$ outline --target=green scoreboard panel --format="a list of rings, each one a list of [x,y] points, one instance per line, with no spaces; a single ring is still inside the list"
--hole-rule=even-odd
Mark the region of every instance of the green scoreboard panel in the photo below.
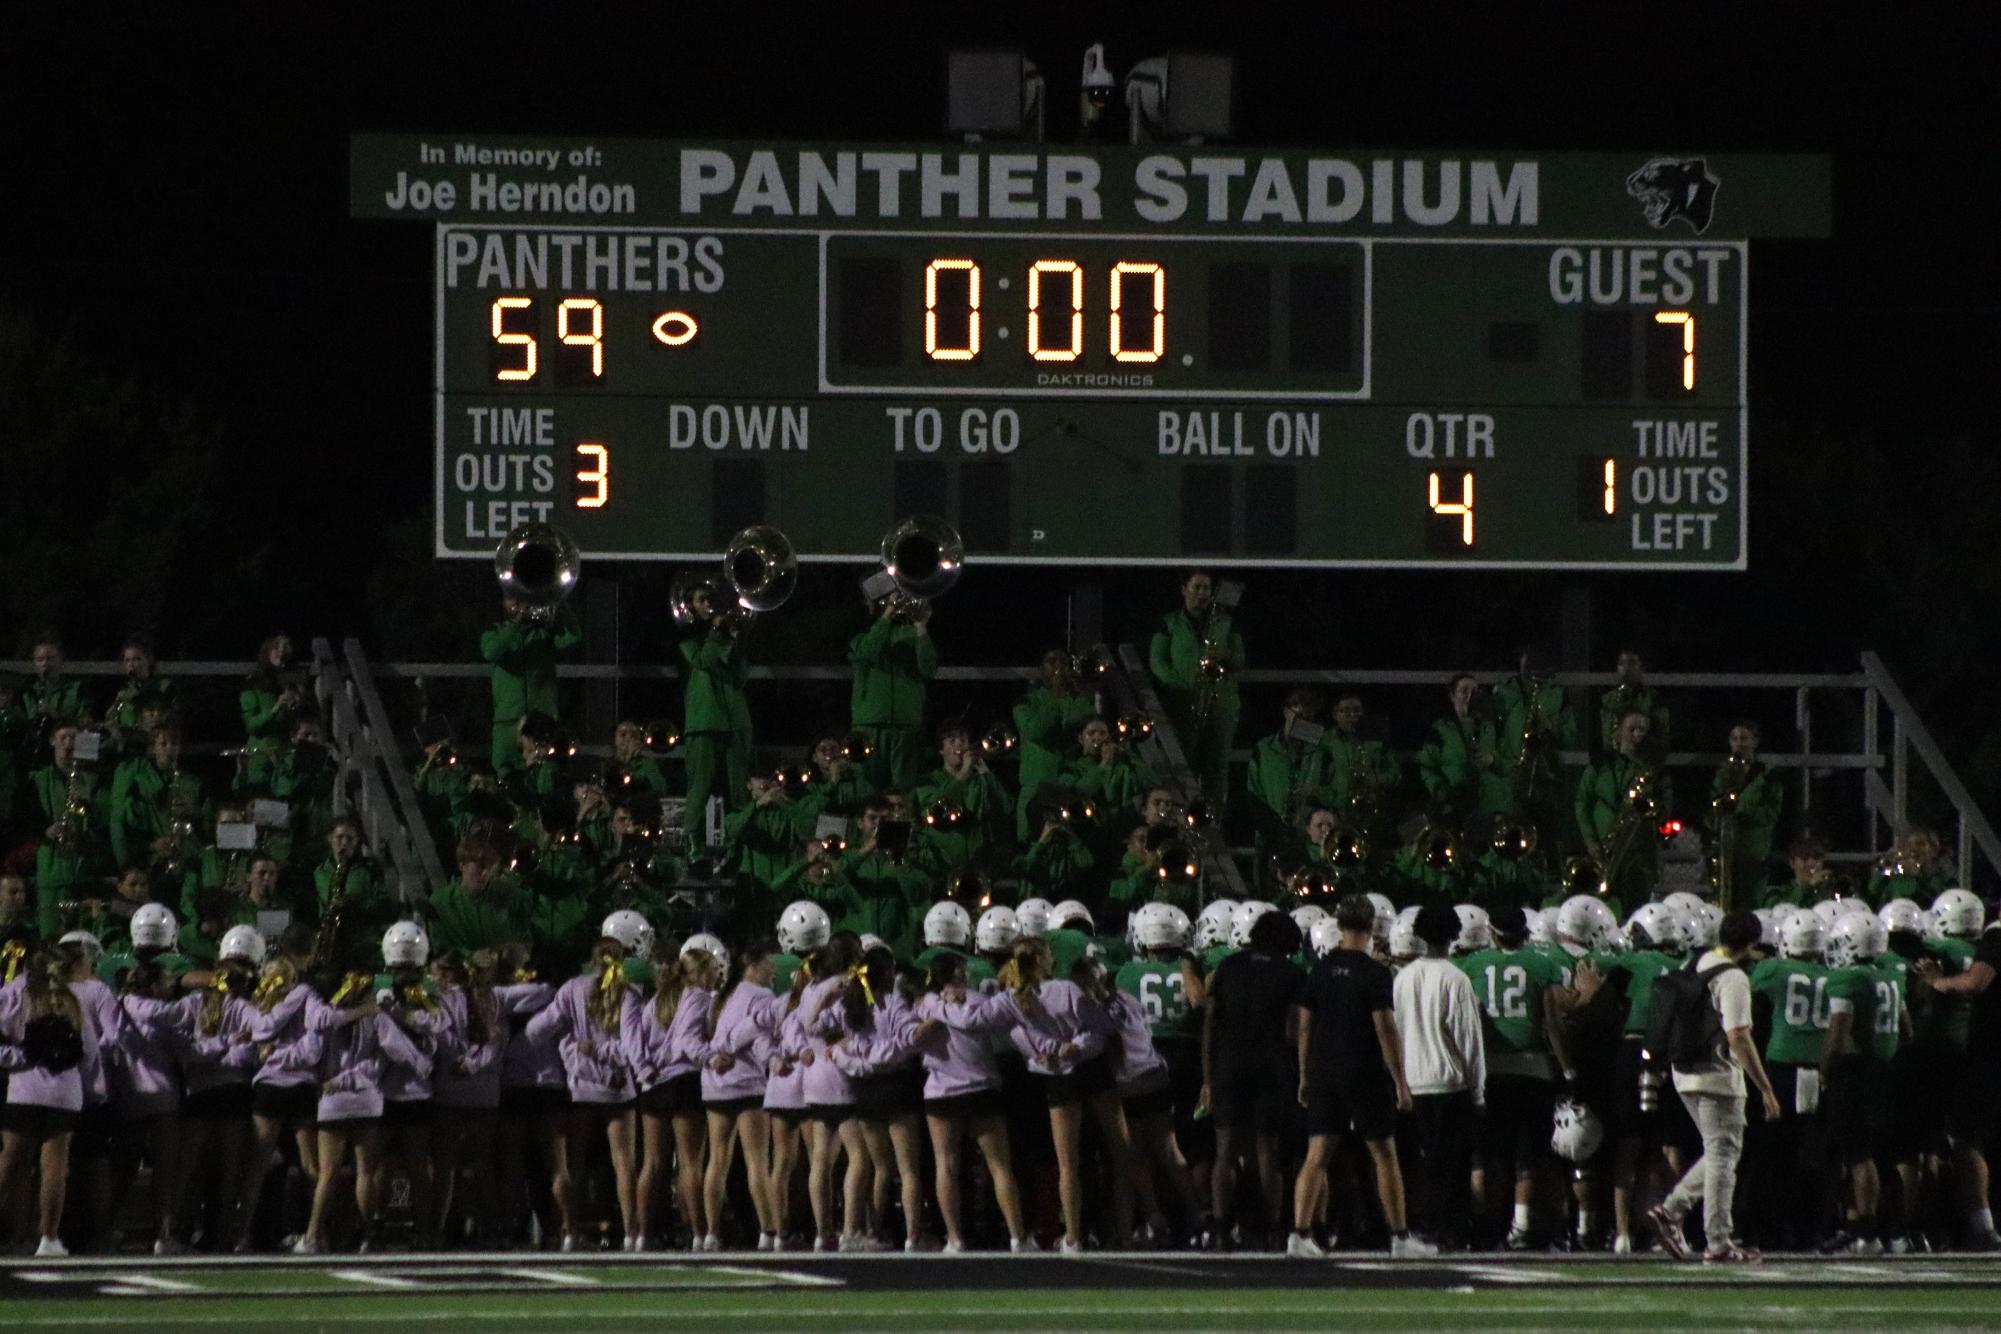
[[[1506,156],[659,143],[364,135],[354,142],[353,213],[436,223],[435,417],[438,554],[487,558],[506,531],[530,519],[558,522],[589,555],[630,559],[698,559],[750,522],[775,522],[808,559],[871,560],[884,530],[911,513],[939,514],[962,530],[970,556],[993,562],[1743,569],[1746,556],[1748,237],[1825,235],[1828,179],[1822,159],[1657,154]]]

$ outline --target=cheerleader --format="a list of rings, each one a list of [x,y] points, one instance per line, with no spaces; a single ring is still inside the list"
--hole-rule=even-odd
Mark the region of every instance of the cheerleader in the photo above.
[[[317,1104],[316,1179],[308,1227],[293,1249],[300,1255],[326,1252],[325,1232],[340,1171],[350,1151],[354,1155],[356,1205],[363,1221],[377,1218],[378,1159],[383,1105],[382,1080],[387,1059],[413,1068],[429,1059],[412,1045],[403,1028],[380,1011],[372,975],[358,972],[348,974],[324,1003],[314,996],[307,1000],[306,1024],[311,1040],[297,1054],[311,1057],[316,1067],[321,1091]]]
[[[80,984],[91,977],[94,962],[79,943],[64,942],[29,956],[22,973],[0,990],[0,1056],[9,1070],[4,1114],[0,1116],[0,1200],[6,1200],[38,1165],[41,1174],[37,1213],[40,1234],[35,1258],[61,1258],[70,1254],[59,1236],[66,1199],[71,1141],[84,1105],[86,1089],[101,1077],[94,1007],[80,993]]]
[[[654,1212],[662,1176],[673,1170],[676,1199],[693,1248],[701,1251],[708,1233],[702,1211],[702,1183],[705,1137],[700,1071],[709,1003],[721,979],[721,967],[708,949],[682,947],[656,973],[655,994],[649,1002],[636,999],[622,1038],[637,1087],[643,1150],[638,1193],[640,1227],[636,1249],[643,1249],[654,1232]],[[652,930],[638,913],[628,911],[607,917],[604,930],[626,933],[638,943],[652,944]]]
[[[251,1079],[250,1143],[242,1176],[238,1210],[240,1225],[234,1248],[239,1254],[251,1251],[257,1207],[281,1140],[290,1132],[302,1176],[309,1182],[316,1180],[316,1106],[318,1095],[314,1070],[297,1049],[306,1042],[305,1009],[315,992],[302,978],[313,947],[313,929],[295,922],[280,935],[276,956],[266,959],[249,1002],[256,1012],[250,1032],[259,1054],[259,1064]]]
[[[983,997],[968,998],[969,965],[964,957],[946,952],[934,959],[925,994],[917,1003],[912,1040],[924,1055],[924,1108],[935,1161],[935,1190],[946,1232],[945,1254],[965,1251],[960,1183],[962,1146],[969,1131],[983,1158],[1015,1253],[1038,1250],[1024,1223],[1020,1193],[1013,1169],[1002,1091],[1002,1069],[989,1035],[1008,1031],[1015,1023],[1011,1012]],[[944,1025],[947,1006],[961,1007],[958,1027]],[[979,1008],[973,1015],[964,1012],[969,1003]]]
[[[637,1249],[639,1236],[638,1195],[634,1159],[635,1123],[633,1078],[625,1051],[626,1019],[637,1004],[637,989],[624,978],[627,957],[644,959],[643,939],[629,931],[624,939],[604,934],[593,947],[587,972],[564,983],[550,1005],[531,1018],[525,1031],[531,1040],[557,1038],[572,1102],[563,1152],[550,1183],[563,1230],[560,1249],[570,1253],[581,1246],[581,1222],[575,1176],[586,1161],[591,1138],[602,1133],[608,1145],[625,1248]]]
[[[432,1078],[435,1065],[436,1035],[445,1023],[437,1002],[427,987],[428,937],[423,927],[414,921],[393,922],[382,938],[381,955],[387,976],[378,980],[377,1002],[383,1025],[396,1025],[408,1042],[385,1048],[382,1075],[383,1112],[374,1170],[378,1178],[372,1194],[378,1203],[386,1199],[391,1162],[401,1162],[410,1183],[410,1200],[415,1226],[415,1245],[418,1250],[435,1249],[434,1168],[432,1156]],[[372,1242],[381,1219],[364,1214],[364,1238]]]
[[[567,1171],[566,1132],[570,1109],[570,1097],[557,1038],[529,1038],[526,1019],[552,1003],[556,988],[537,978],[527,945],[517,943],[500,946],[496,998],[516,1016],[501,1055],[499,1117],[496,1128],[497,1188],[506,1192],[497,1219],[502,1237],[535,1236],[536,1219],[548,1219],[554,1179]],[[528,1170],[531,1149],[538,1168],[533,1175]]]
[[[500,960],[493,950],[478,950],[467,956],[451,950],[430,963],[442,1022],[437,1034],[432,1094],[436,1109],[433,1136],[437,1231],[446,1238],[460,1171],[467,1172],[471,1207],[462,1210],[465,1230],[476,1235],[497,1216],[498,1196],[494,1175],[494,1122],[500,1101],[501,1060],[509,1035],[508,1016],[495,993]]]
[[[856,1113],[873,1172],[873,1238],[881,1242],[892,1168],[900,1183],[905,1220],[905,1250],[921,1250],[922,1191],[920,1125],[924,1071],[916,1064],[913,1040],[915,985],[900,988],[894,956],[885,945],[868,948],[860,968],[850,980],[839,1007],[843,1035],[830,1053],[836,1065],[851,1079]]]
[[[826,944],[801,965],[812,980],[792,998],[806,1042],[799,1059],[805,1068],[803,1087],[807,1108],[809,1198],[816,1226],[815,1251],[876,1249],[861,1227],[869,1179],[869,1162],[859,1123],[852,1120],[854,1095],[850,1081],[829,1057],[830,1042],[843,1034],[839,1002],[860,956],[860,938],[851,931],[833,933]],[[842,1226],[838,1239],[834,1230],[833,1167],[837,1147],[847,1155]]]
[[[1106,1044],[1116,1031],[1102,1004],[1074,981],[1050,978],[1051,958],[1048,946],[1037,938],[1019,940],[1002,979],[1004,989],[991,1003],[1006,1008],[1016,1024],[1010,1036],[1043,1086],[1058,1165],[1059,1194],[1065,1229],[1061,1252],[1072,1255],[1083,1250],[1082,1128],[1086,1107],[1098,1123],[1114,1159],[1114,1246],[1124,1247],[1131,1230],[1134,1185],[1139,1176]],[[948,1007],[946,1022],[956,1027],[964,1023],[963,1014]]]
[[[789,1229],[793,1187],[807,1115],[804,1086],[807,1039],[797,1005],[799,996],[812,976],[803,961],[828,944],[832,921],[820,904],[800,899],[782,911],[777,926],[779,945],[799,963],[790,976],[787,994],[778,1012],[778,1025],[769,1062],[764,1101],[771,1140],[767,1195],[773,1250],[783,1250]]]
[[[250,1002],[265,951],[265,941],[253,926],[237,925],[225,932],[219,945],[217,962],[202,990],[184,1002],[191,1017],[182,1056],[185,1085],[178,1159],[180,1171],[176,1193],[193,1229],[212,1237],[234,1236],[232,1216],[241,1198],[241,1176],[252,1108],[251,1080],[261,1062],[252,1031],[257,1012]],[[204,1153],[215,1154],[213,1171],[202,1174]],[[215,1215],[213,1228],[203,1225],[210,1209]],[[204,1197],[194,1196],[199,1182]]]
[[[186,999],[180,996],[177,975],[158,962],[142,962],[124,971],[115,1018],[114,1040],[118,1055],[108,1072],[122,1127],[113,1144],[111,1195],[113,1202],[128,1197],[142,1156],[151,1164],[155,1183],[155,1255],[178,1254],[184,1249],[176,1237],[177,1193],[169,1186],[180,1179],[178,1149],[182,1090],[180,1050],[185,1039]],[[135,946],[146,929],[135,912],[133,930]],[[119,1249],[115,1227],[111,1225],[107,1251]]]
[[[741,949],[730,963],[727,980],[711,1004],[710,1035],[700,1079],[707,1126],[708,1157],[704,1183],[704,1207],[709,1230],[703,1249],[719,1250],[719,1222],[730,1168],[740,1144],[753,1207],[759,1221],[758,1251],[776,1250],[777,1216],[770,1199],[769,1156],[770,1121],[763,1107],[768,1065],[784,1009],[770,989],[775,973],[772,942],[757,942]]]

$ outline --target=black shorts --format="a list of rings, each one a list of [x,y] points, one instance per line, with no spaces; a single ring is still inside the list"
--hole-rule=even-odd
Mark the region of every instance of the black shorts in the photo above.
[[[1626,1034],[1620,1043],[1614,1064],[1613,1082],[1606,1107],[1597,1108],[1615,1138],[1642,1137],[1654,1129],[1658,1112],[1644,1112],[1640,1106],[1640,1083],[1645,1064],[1642,1058],[1645,1038],[1636,1034]],[[1661,1092],[1663,1102],[1674,1100],[1670,1076],[1663,1070]]]
[[[1167,1063],[1174,1105],[1176,1139],[1190,1164],[1211,1162],[1214,1156],[1213,1127],[1207,1117],[1197,1119],[1194,1114],[1199,1102],[1202,1079],[1199,1042],[1191,1038],[1155,1038],[1155,1048]]]
[[[1952,1098],[1951,1077],[1953,1053],[1951,1049],[1931,1043],[1901,1047],[1891,1065],[1894,1094],[1894,1118],[1889,1145],[1897,1162],[1910,1162],[1926,1154],[1942,1153],[1946,1149]]]
[[[516,1118],[541,1118],[566,1112],[572,1101],[568,1088],[559,1086],[526,1085],[528,1086],[502,1087],[499,1108],[503,1115]]]
[[[1889,1135],[1895,1121],[1894,1092],[1888,1064],[1856,1054],[1836,1058],[1822,1099],[1830,1151],[1848,1165],[1869,1161],[1888,1148]]]
[[[805,1116],[809,1120],[837,1128],[855,1115],[855,1107],[851,1104],[809,1104],[805,1110]]]
[[[734,1098],[715,1100],[705,1100],[703,1106],[706,1112],[727,1115],[738,1115],[753,1110],[761,1110],[763,1105],[762,1095],[748,1095]]]
[[[406,1100],[394,1101],[385,1099],[381,1121],[385,1129],[397,1129],[430,1126],[435,1118],[435,1107],[429,1100]]]
[[[1066,1074],[1041,1076],[1045,1096],[1049,1107],[1074,1106],[1097,1094],[1112,1091],[1115,1087],[1110,1053],[1101,1054]]]
[[[767,1113],[774,1121],[795,1129],[803,1125],[807,1118],[807,1110],[801,1107],[785,1108],[776,1108],[766,1107]]]
[[[920,1067],[854,1080],[852,1084],[855,1095],[854,1114],[870,1120],[884,1120],[917,1115],[922,1111],[924,1074]]]
[[[1949,1133],[1954,1147],[1981,1149],[1991,1144],[2001,1132],[2001,1071],[1990,1061],[1968,1059],[1973,1053],[1961,1053],[1948,1102]]]
[[[251,1089],[251,1109],[254,1115],[272,1120],[314,1122],[317,1113],[318,1089],[310,1084],[286,1085],[252,1084]]]
[[[119,1136],[127,1128],[110,1103],[86,1104],[79,1114],[71,1145],[72,1161],[84,1161],[109,1155]]]
[[[638,1110],[645,1114],[657,1116],[672,1116],[699,1112],[702,1108],[700,1072],[685,1072],[641,1092],[636,1099]]]
[[[1392,1138],[1396,1125],[1395,1092],[1387,1077],[1344,1085],[1336,1084],[1309,1086],[1304,1126],[1308,1136],[1339,1136],[1351,1130],[1364,1141],[1380,1141]]]
[[[958,1122],[1002,1117],[1005,1113],[1004,1099],[999,1089],[988,1088],[942,1098],[924,1100],[923,1109],[926,1116]]]
[[[1216,1126],[1237,1133],[1276,1135],[1283,1132],[1290,1114],[1288,1104],[1297,1104],[1296,1087],[1281,1079],[1266,1080],[1211,1086],[1211,1116]]]
[[[1124,1109],[1129,1121],[1148,1119],[1159,1116],[1171,1116],[1174,1109],[1174,1093],[1169,1072],[1162,1067],[1137,1081],[1130,1091],[1122,1090],[1121,1096]]]
[[[209,1088],[187,1096],[183,1102],[182,1115],[188,1119],[217,1122],[247,1120],[251,1114],[253,1105],[253,1092],[250,1083],[230,1083]]]
[[[6,1103],[0,1110],[0,1128],[13,1133],[37,1139],[75,1132],[81,1117],[80,1111],[26,1103]]]
[[[1539,1165],[1550,1152],[1556,1086],[1549,1080],[1517,1075],[1493,1075],[1486,1082],[1486,1106],[1481,1125],[1481,1151],[1487,1158],[1511,1160],[1517,1172]]]

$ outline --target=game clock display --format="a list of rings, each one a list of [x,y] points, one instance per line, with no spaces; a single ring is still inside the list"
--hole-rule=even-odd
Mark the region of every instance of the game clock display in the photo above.
[[[911,513],[938,514],[961,529],[970,557],[997,562],[1625,568],[1743,568],[1746,556],[1748,242],[1633,207],[1630,235],[1552,235],[1547,187],[1538,227],[1431,236],[1400,222],[1374,229],[1141,228],[1115,216],[1020,225],[815,225],[805,217],[599,224],[437,219],[435,356],[439,553],[483,557],[518,522],[560,523],[589,555],[636,559],[697,559],[753,521],[779,525],[808,559],[870,560],[884,530]]]

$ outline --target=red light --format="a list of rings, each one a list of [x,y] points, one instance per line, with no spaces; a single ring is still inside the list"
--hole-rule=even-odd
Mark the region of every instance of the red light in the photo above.
[[[1680,834],[1684,829],[1684,823],[1676,818],[1662,822],[1657,830],[1661,838],[1671,838]]]

